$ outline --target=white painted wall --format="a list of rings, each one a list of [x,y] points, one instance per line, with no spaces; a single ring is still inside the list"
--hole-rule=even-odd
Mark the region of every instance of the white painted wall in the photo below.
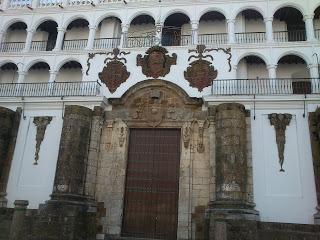
[[[244,59],[240,61],[237,67],[237,78],[240,79],[249,79],[264,78],[268,78],[268,72],[265,64],[250,64],[246,63],[245,59]]]
[[[88,39],[89,32],[89,28],[87,27],[83,28],[79,27],[74,27],[74,28],[67,30],[65,34],[65,40],[69,40],[84,39]]]
[[[62,110],[47,110],[34,108],[32,109],[25,109],[25,113],[26,119],[21,119],[18,135],[9,178],[7,190],[8,207],[14,207],[14,202],[16,199],[29,200],[29,208],[38,208],[38,205],[49,199],[49,196],[52,192],[53,183],[54,179],[58,154],[60,138],[62,127]],[[47,127],[45,136],[40,148],[38,165],[33,165],[36,141],[36,128],[33,122],[34,116],[54,116],[51,122]]]
[[[277,67],[277,77],[280,78],[309,78],[310,76],[309,71],[306,65],[304,64],[279,64]]]
[[[256,111],[256,120],[252,119],[252,140],[253,162],[254,197],[256,205],[256,209],[260,212],[261,221],[313,224],[313,215],[316,211],[316,197],[309,132],[308,127],[308,118],[303,118],[302,102],[298,104],[300,109],[291,109],[287,107],[281,108],[281,104],[278,103],[277,109],[270,109],[276,107],[257,106]],[[276,140],[274,127],[269,124],[268,113],[289,113],[293,115],[291,122],[286,131],[285,159],[283,167],[286,172],[280,172],[280,166],[278,160]]]
[[[221,21],[217,20],[213,21],[209,20],[211,21],[200,21],[199,24],[198,33],[201,34],[212,34],[223,33],[227,33],[227,29],[226,22],[225,20]]]
[[[4,42],[25,42],[27,34],[26,30],[8,30],[6,33],[4,40]]]
[[[114,38],[121,37],[121,23],[118,19],[114,18],[107,18],[103,20],[97,29],[95,38]]]
[[[49,80],[49,70],[47,69],[36,69],[34,70],[29,70],[27,75],[25,77],[25,82],[28,83],[33,83],[48,82]]]
[[[80,69],[60,69],[59,73],[57,75],[56,82],[73,82],[82,81],[82,70]]]

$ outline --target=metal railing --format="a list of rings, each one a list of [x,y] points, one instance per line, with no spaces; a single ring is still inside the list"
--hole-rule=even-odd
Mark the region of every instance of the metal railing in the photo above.
[[[86,39],[80,39],[76,40],[64,40],[63,47],[62,49],[67,51],[74,50],[84,50],[86,48],[88,40]]]
[[[25,46],[25,42],[3,42],[2,44],[1,42],[0,48],[0,52],[21,52],[24,48]]]
[[[84,82],[83,80],[79,82],[68,82],[36,83],[6,83],[0,84],[0,97],[53,97],[76,96],[96,96],[100,94],[100,84],[97,82],[88,81]]]
[[[235,33],[235,38],[237,43],[262,43],[266,41],[266,33],[264,32],[245,32],[241,33]]]
[[[53,7],[60,6],[58,5],[62,6],[63,1],[61,0],[40,0],[39,2],[39,6],[40,8]]]
[[[27,6],[31,6],[32,2],[32,0],[10,0],[9,7],[9,8],[13,9],[18,8],[22,8]]]
[[[320,79],[305,78],[293,79],[288,78],[270,79],[232,79],[218,80],[214,80],[210,90],[213,95],[275,95],[298,94],[320,94]]]
[[[216,34],[199,34],[198,37],[198,43],[201,44],[208,45],[212,45],[227,44],[228,40],[228,34],[226,33],[218,33]]]
[[[315,38],[319,40],[320,40],[320,29],[316,29],[315,32]]]
[[[296,30],[294,31],[277,31],[273,33],[274,39],[274,41],[279,42],[283,42],[300,41],[306,41],[306,31],[304,30]]]
[[[55,42],[49,41],[50,42],[46,41],[32,41],[31,46],[31,51],[50,51],[54,48],[55,44]]]
[[[89,5],[93,2],[90,0],[68,0],[68,5],[71,6],[78,6],[85,5]]]
[[[120,38],[99,38],[94,40],[94,49],[109,49],[118,47],[120,44]]]
[[[156,41],[155,36],[143,36],[139,37],[128,37],[126,41],[126,47],[130,48],[139,47],[150,47],[154,45]]]
[[[165,46],[187,46],[192,44],[192,36],[190,35],[180,35],[176,36],[170,35],[163,35],[162,38],[162,45]]]

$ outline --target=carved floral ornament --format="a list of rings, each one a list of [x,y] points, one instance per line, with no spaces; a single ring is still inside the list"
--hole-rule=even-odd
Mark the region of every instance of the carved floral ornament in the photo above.
[[[276,142],[278,150],[279,161],[280,165],[280,172],[284,172],[283,166],[284,160],[284,152],[286,140],[286,134],[285,136],[286,131],[286,127],[289,126],[292,116],[291,114],[281,114],[273,113],[268,115],[269,121],[270,119],[270,124],[273,125],[276,133]]]
[[[210,124],[208,120],[201,120],[193,119],[192,121],[186,122],[182,128],[182,136],[185,149],[186,148],[193,148],[193,142],[195,141],[197,151],[202,154],[205,150],[204,143],[204,130],[208,128]],[[189,144],[192,143],[192,145]]]
[[[34,117],[33,122],[35,125],[37,129],[36,136],[36,148],[34,162],[33,164],[36,165],[38,164],[40,148],[41,144],[44,139],[45,134],[47,126],[49,125],[52,120],[52,117],[50,116],[46,116],[42,117]]]
[[[170,71],[171,65],[176,65],[177,56],[174,52],[171,57],[170,55],[169,57],[168,52],[164,47],[159,46],[155,46],[150,48],[146,51],[146,55],[142,57],[142,55],[141,54],[137,55],[137,66],[141,66],[142,67],[142,71],[145,76],[154,78],[163,77],[167,75]]]

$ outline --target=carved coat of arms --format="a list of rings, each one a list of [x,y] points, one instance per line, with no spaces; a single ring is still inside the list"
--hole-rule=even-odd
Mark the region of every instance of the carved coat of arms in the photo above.
[[[117,48],[115,48],[112,52],[106,53],[108,54],[106,55],[111,54],[115,56],[112,58],[106,58],[104,62],[108,64],[103,68],[102,72],[99,73],[99,77],[102,82],[106,85],[111,93],[114,93],[120,85],[124,82],[129,78],[130,74],[127,70],[125,64],[127,62],[125,58],[120,58],[117,56],[122,55],[126,55],[130,53],[123,52],[119,52],[121,51]]]
[[[211,62],[203,59],[208,58],[210,58],[213,62],[213,56],[209,55],[204,56],[203,53],[206,52],[211,51],[211,49],[206,49],[204,45],[198,45],[196,50],[189,50],[189,53],[193,52],[198,53],[198,56],[193,55],[189,57],[188,61],[189,61],[193,58],[198,59],[189,64],[190,65],[184,73],[184,75],[185,79],[189,82],[191,87],[196,87],[200,92],[206,87],[211,86],[213,81],[217,76],[218,72],[211,64]]]
[[[171,65],[176,65],[176,62],[177,56],[174,52],[171,57],[167,54],[168,52],[166,49],[160,46],[156,46],[149,48],[146,52],[146,54],[143,58],[141,54],[137,55],[137,66],[141,66],[143,74],[147,76],[148,77],[158,78],[159,77],[163,77],[169,73]]]

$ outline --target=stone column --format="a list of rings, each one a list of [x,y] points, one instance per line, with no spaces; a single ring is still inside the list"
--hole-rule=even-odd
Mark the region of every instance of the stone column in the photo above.
[[[56,79],[58,72],[56,71],[51,70],[49,71],[50,75],[49,82],[51,83],[56,81]]]
[[[227,19],[228,33],[228,43],[231,44],[235,43],[235,19]]]
[[[124,48],[127,47],[127,38],[129,26],[127,24],[123,24],[121,25],[122,29],[120,44],[120,48]]]
[[[271,65],[267,65],[268,75],[270,79],[270,85],[272,93],[277,93],[277,86],[276,71],[277,65],[275,65],[269,64]]]
[[[87,45],[86,50],[92,50],[94,45],[95,36],[96,30],[96,26],[94,26],[90,25],[89,28],[89,33]]]
[[[10,230],[10,240],[19,240],[24,239],[24,231],[23,231],[25,226],[24,226],[26,211],[28,204],[29,204],[28,201],[24,200],[15,200],[14,205],[15,205],[13,217]]]
[[[26,38],[25,47],[23,51],[25,52],[29,52],[32,44],[32,39],[35,32],[35,30],[33,29],[27,29],[27,36]]]
[[[264,20],[266,28],[266,39],[267,43],[272,43],[274,41],[273,38],[273,29],[272,22],[273,24],[273,19],[272,17],[270,18],[265,18]]]
[[[304,18],[306,30],[307,37],[307,41],[315,41],[314,28],[313,21],[314,15],[305,15]]]
[[[19,109],[15,112],[11,110],[6,108],[0,107],[0,207],[6,207],[7,200],[6,197],[6,191],[12,159],[15,147],[16,139],[20,122],[21,113],[21,109]]]
[[[316,188],[317,202],[317,208],[316,206],[317,213],[314,214],[314,223],[320,225],[320,108],[317,108],[315,112],[313,112],[309,113],[309,125],[310,133],[311,145],[313,161],[313,165],[315,181]]]
[[[52,199],[77,199],[81,201],[84,197],[84,189],[86,170],[90,137],[92,114],[92,110],[82,106],[70,105],[71,106],[66,106],[60,144],[56,171],[52,196]]]
[[[66,30],[63,28],[57,28],[58,33],[57,36],[55,48],[54,47],[53,51],[60,51],[62,49],[63,41],[64,41],[64,37]]]
[[[197,21],[193,21],[192,23],[191,21],[192,37],[192,44],[197,45],[198,45],[198,30],[199,22]]]
[[[159,23],[157,24],[156,25],[156,30],[155,41],[155,45],[161,45],[162,39],[162,33],[163,23]]]
[[[309,67],[310,77],[311,77],[312,93],[319,93],[320,89],[319,76],[320,78],[319,73],[319,68],[318,64],[309,64],[308,69]]]
[[[0,47],[2,43],[6,33],[5,31],[1,30],[0,33]]]
[[[18,74],[18,78],[17,83],[24,83],[25,81],[25,77],[27,74],[28,73],[24,71],[20,71],[19,69]]]

